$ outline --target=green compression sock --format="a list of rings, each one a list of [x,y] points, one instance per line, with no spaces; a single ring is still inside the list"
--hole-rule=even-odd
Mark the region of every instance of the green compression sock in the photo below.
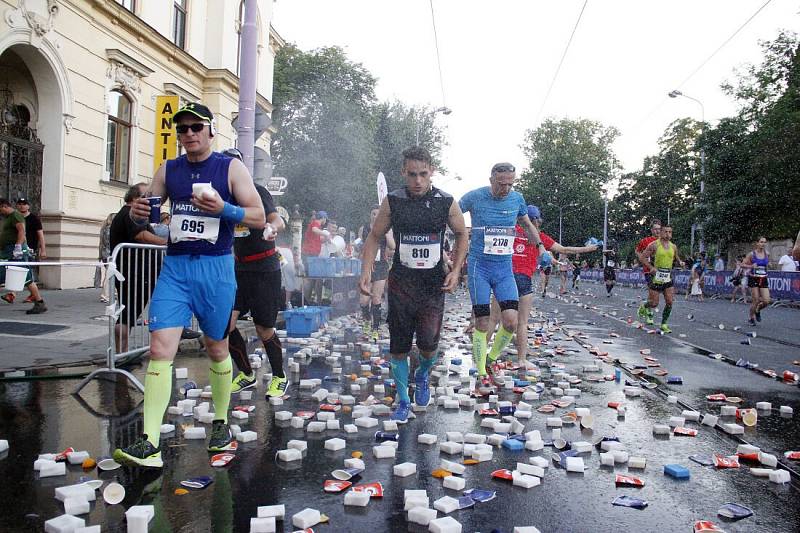
[[[162,423],[164,414],[169,404],[172,391],[172,362],[151,360],[148,365],[145,380],[144,405],[144,432],[147,436],[148,440],[153,446],[158,447],[160,440],[160,427]]]
[[[435,364],[438,356],[438,352],[434,352],[429,359],[420,354],[418,367],[416,373],[420,374],[429,372],[431,367]]]
[[[407,356],[400,359],[392,359],[391,366],[392,375],[395,381],[399,401],[404,401],[410,404],[410,398],[408,392],[409,362]]]
[[[485,365],[486,365],[487,347],[487,333],[475,329],[472,334],[473,354],[473,361],[476,366],[479,376],[483,376],[487,375]]]
[[[232,361],[230,355],[220,362],[211,361],[209,371],[209,380],[212,391],[212,398],[216,419],[224,420],[227,424],[228,418],[228,409],[230,401],[232,382]]]
[[[509,344],[513,337],[514,333],[507,330],[502,325],[495,336],[492,348],[488,355],[489,360],[493,362],[496,361],[499,356],[505,348]]]
[[[665,305],[662,312],[662,319],[661,323],[663,324],[667,324],[669,318],[672,310],[672,305]]]

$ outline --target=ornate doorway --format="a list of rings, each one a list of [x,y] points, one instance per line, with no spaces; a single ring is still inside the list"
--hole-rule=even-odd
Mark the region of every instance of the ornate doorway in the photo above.
[[[39,212],[41,208],[43,145],[39,140],[34,130],[29,127],[30,113],[24,105],[14,105],[9,89],[0,89],[0,197],[8,198],[12,202],[21,197],[28,199],[32,212]]]

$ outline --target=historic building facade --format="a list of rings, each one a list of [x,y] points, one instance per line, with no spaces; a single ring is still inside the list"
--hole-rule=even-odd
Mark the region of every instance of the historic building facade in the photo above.
[[[117,211],[130,184],[149,180],[154,170],[157,95],[177,95],[181,101],[203,101],[216,115],[215,149],[235,146],[234,122],[238,109],[239,34],[244,8],[241,0],[0,0],[0,197],[26,197],[43,219],[49,261],[97,260],[99,227],[108,214]],[[271,26],[273,0],[258,0],[257,125],[263,132],[256,142],[256,175],[269,175],[272,168],[268,155],[274,54],[283,42]],[[82,267],[42,267],[40,277],[48,288],[70,288],[91,286],[94,270]]]

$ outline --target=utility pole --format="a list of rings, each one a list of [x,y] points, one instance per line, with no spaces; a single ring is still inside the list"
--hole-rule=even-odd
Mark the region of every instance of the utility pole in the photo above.
[[[244,0],[244,19],[242,23],[240,37],[239,92],[239,109],[237,131],[238,147],[243,156],[243,162],[252,176],[254,171],[255,117],[257,74],[257,39],[258,35],[257,20],[257,0]]]

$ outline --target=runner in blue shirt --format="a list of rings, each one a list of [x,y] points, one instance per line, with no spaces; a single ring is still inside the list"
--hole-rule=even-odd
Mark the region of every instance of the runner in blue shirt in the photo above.
[[[490,322],[490,300],[492,290],[501,310],[502,325],[495,338],[489,357],[494,361],[510,342],[517,327],[518,317],[518,293],[512,270],[512,259],[515,236],[515,225],[519,224],[525,231],[530,241],[539,247],[542,256],[548,254],[541,242],[538,231],[527,216],[527,205],[522,195],[512,190],[516,175],[514,166],[509,163],[498,163],[492,167],[489,187],[484,187],[468,192],[459,202],[462,211],[471,213],[472,228],[468,264],[468,283],[475,321],[473,336],[473,356],[478,372],[479,385],[488,386],[489,382],[486,366],[487,348],[487,334]]]

